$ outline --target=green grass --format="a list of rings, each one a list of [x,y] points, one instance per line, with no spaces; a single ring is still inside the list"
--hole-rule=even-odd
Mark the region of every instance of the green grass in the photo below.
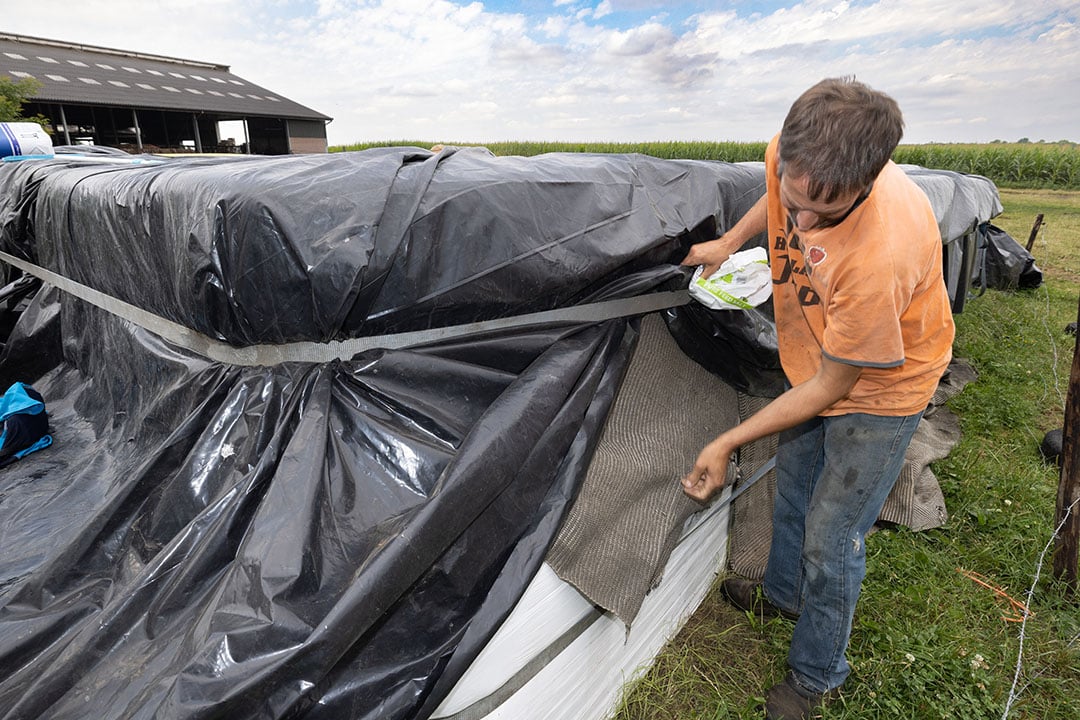
[[[1052,576],[1052,546],[1035,585],[1038,562],[1053,533],[1058,471],[1042,461],[1038,447],[1046,430],[1061,426],[1075,339],[1063,329],[1076,318],[1080,284],[1080,193],[1002,190],[1005,212],[994,221],[1025,245],[1036,213],[1044,213],[1047,221],[1032,250],[1047,281],[1037,290],[1009,293],[991,291],[969,302],[957,319],[956,355],[970,361],[980,377],[949,403],[961,420],[962,438],[949,457],[933,466],[944,492],[951,519],[941,528],[917,533],[901,528],[883,530],[867,538],[869,572],[856,616],[848,656],[853,668],[841,700],[822,715],[831,720],[1002,718],[1013,695],[1008,717],[1047,720],[1080,719],[1080,606]],[[781,619],[757,624],[726,605],[714,592],[641,680],[627,689],[617,720],[685,718],[761,718],[760,696],[783,675],[791,625]],[[1034,588],[1021,656],[1019,623],[1002,620],[1014,611],[1004,598],[958,571],[973,571],[1010,597],[1025,603]],[[1013,688],[1019,657],[1021,672]]]

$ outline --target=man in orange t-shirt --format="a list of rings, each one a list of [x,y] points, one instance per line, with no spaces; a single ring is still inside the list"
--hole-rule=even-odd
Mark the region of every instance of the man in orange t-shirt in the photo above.
[[[768,718],[806,718],[835,695],[850,671],[845,658],[854,610],[865,573],[865,539],[900,472],[909,441],[950,360],[954,330],[949,299],[943,278],[941,240],[927,196],[889,159],[902,134],[903,118],[893,98],[850,79],[826,79],[805,92],[791,107],[781,131],[766,151],[766,194],[721,238],[692,247],[683,264],[705,266],[705,277],[752,237],[767,229],[780,360],[791,388],[749,419],[719,436],[703,450],[682,485],[689,496],[704,502],[724,485],[730,455],[742,444],[779,432],[776,498],[771,549],[763,584],[731,577],[722,588],[736,606],[763,615],[781,615],[795,620],[787,677],[767,692],[766,710]]]

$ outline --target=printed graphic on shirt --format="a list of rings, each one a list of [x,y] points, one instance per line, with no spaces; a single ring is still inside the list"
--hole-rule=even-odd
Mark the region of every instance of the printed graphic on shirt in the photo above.
[[[813,270],[805,261],[798,236],[789,222],[788,235],[778,234],[774,240],[775,262],[773,281],[774,285],[793,284],[798,302],[804,307],[820,305],[820,298],[809,282],[808,276]],[[821,248],[813,248],[820,251],[823,259],[825,254]]]

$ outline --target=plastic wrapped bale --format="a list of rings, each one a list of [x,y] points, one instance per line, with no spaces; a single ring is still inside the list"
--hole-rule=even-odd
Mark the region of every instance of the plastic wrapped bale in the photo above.
[[[0,358],[0,376],[31,380],[49,403],[55,444],[3,470],[5,551],[0,559],[0,707],[4,717],[414,717],[487,642],[536,572],[585,473],[638,335],[634,319],[515,328],[399,350],[377,349],[331,362],[251,366],[212,361],[54,288],[44,288],[21,312]],[[741,215],[761,191],[754,168],[629,156],[555,156],[497,159],[482,151],[436,152],[399,148],[328,156],[182,160],[142,165],[65,158],[0,167],[0,250],[228,345],[319,343],[510,316],[685,285],[687,272],[675,265],[692,242],[712,237]]]

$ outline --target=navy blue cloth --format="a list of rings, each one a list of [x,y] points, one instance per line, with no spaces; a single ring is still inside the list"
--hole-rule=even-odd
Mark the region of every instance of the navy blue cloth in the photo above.
[[[42,396],[31,387],[20,382],[15,382],[0,399],[0,467],[3,467],[33,452],[50,446],[53,438],[48,434],[49,428],[48,418]]]

